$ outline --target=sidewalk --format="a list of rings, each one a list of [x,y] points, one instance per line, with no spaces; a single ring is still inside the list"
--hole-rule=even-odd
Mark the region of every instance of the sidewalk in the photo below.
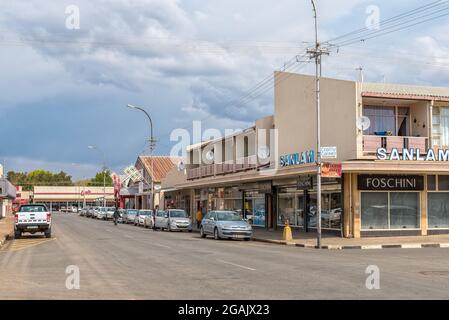
[[[0,220],[0,248],[8,238],[10,236],[12,236],[13,232],[14,220],[14,216],[8,214],[5,218],[1,219]]]
[[[322,249],[334,249],[338,250],[345,249],[376,249],[399,248],[424,248],[428,247],[439,248],[449,248],[449,235],[415,236],[381,237],[377,237],[354,239],[343,238],[334,234],[330,234],[322,233]],[[253,228],[253,240],[258,241],[284,245],[288,245],[306,248],[316,248],[316,232],[311,232],[307,233],[298,231],[292,229],[293,241],[287,242],[282,240],[283,230],[271,231]]]

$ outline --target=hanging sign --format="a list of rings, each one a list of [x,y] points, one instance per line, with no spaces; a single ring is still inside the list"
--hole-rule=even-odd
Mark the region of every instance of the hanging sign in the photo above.
[[[341,178],[342,174],[342,166],[341,164],[331,163],[322,163],[321,170],[321,176],[324,178]]]

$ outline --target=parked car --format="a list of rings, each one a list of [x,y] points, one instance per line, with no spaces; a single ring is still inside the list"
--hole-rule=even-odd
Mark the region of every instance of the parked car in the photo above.
[[[235,211],[211,211],[205,215],[201,223],[200,230],[200,236],[205,239],[207,235],[213,235],[216,240],[222,239],[222,238],[251,240],[252,234],[252,228],[250,224],[245,220],[240,217]]]
[[[146,217],[152,215],[152,210],[144,209],[140,210],[139,210],[135,217],[134,224],[140,226],[144,226],[144,222]]]
[[[92,215],[93,216],[91,217],[96,219],[98,216],[99,210],[100,212],[100,207],[94,207]]]
[[[115,209],[115,207],[107,207],[106,210],[106,219],[104,220],[112,220],[114,215]]]
[[[189,216],[185,210],[179,209],[169,209],[165,211],[160,210],[156,213],[155,222],[155,227],[160,229],[164,229],[169,231],[173,231],[177,230],[182,231],[186,230],[187,231],[192,232],[192,227]]]
[[[30,204],[20,206],[19,210],[15,215],[14,234],[16,239],[20,238],[23,232],[28,232],[33,234],[37,232],[41,232],[44,233],[46,238],[51,238],[51,228],[52,224],[51,217],[51,213],[45,205]]]
[[[153,228],[154,224],[154,212],[155,211],[151,210],[151,214],[145,216],[144,219],[143,226],[146,228]]]
[[[134,209],[126,209],[126,210],[123,217],[123,223],[125,224],[134,223],[134,220],[137,214],[138,210]]]
[[[96,218],[100,220],[106,220],[107,218],[107,208],[105,207],[99,207],[96,215]]]
[[[82,216],[86,216],[87,212],[87,208],[83,208],[79,210],[79,215]]]
[[[90,218],[92,217],[94,212],[94,208],[90,207],[91,208],[87,208],[86,215],[86,217]]]

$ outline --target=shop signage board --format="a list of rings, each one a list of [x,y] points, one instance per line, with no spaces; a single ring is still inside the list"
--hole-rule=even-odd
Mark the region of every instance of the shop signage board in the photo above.
[[[333,147],[321,147],[321,159],[337,159],[337,147],[335,146],[331,146]]]
[[[408,176],[400,175],[358,175],[358,190],[381,191],[420,191],[424,190],[424,177],[417,175],[406,175]]]
[[[314,163],[315,161],[315,154],[313,150],[303,152],[286,155],[280,156],[280,166],[282,167],[286,167],[304,164]]]
[[[342,165],[337,163],[322,163],[321,170],[321,174],[323,178],[341,178],[342,174]]]
[[[377,151],[377,160],[404,161],[420,161],[443,162],[449,162],[449,149],[443,150],[444,149],[433,150],[435,149],[430,149],[426,152],[419,149],[407,148],[401,149],[401,153],[398,148],[393,148],[389,154],[386,148],[378,148]]]
[[[300,190],[308,190],[313,189],[313,177],[309,176],[299,176],[297,180],[297,189]]]

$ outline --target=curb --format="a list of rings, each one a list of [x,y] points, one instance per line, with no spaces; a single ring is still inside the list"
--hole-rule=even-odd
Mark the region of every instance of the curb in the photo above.
[[[404,244],[391,244],[381,245],[383,244],[375,245],[322,245],[321,249],[328,250],[348,250],[352,249],[361,250],[368,250],[391,249],[405,249],[438,248],[449,248],[449,243],[406,243]],[[288,242],[283,240],[278,240],[258,238],[252,238],[253,241],[269,243],[281,245],[294,246],[304,248],[319,249],[314,245],[308,244],[304,244],[292,242]]]

